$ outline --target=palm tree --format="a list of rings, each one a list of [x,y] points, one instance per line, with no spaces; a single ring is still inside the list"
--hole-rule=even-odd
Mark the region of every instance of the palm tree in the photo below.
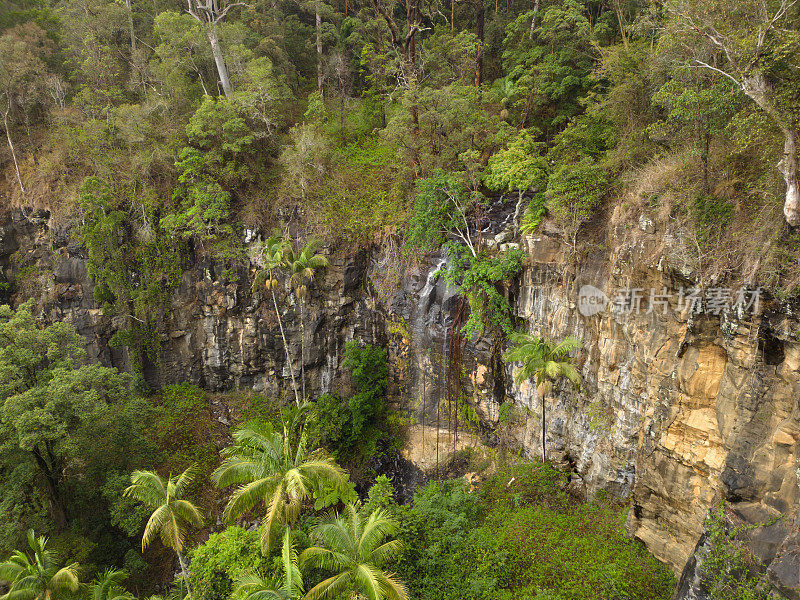
[[[303,502],[311,497],[314,489],[323,484],[344,485],[345,473],[323,450],[306,451],[305,433],[301,433],[297,446],[292,445],[288,431],[284,425],[284,434],[274,431],[271,424],[254,423],[237,429],[233,435],[236,444],[223,451],[225,457],[222,463],[212,476],[218,487],[237,485],[222,515],[229,521],[237,518],[261,501],[267,509],[261,535],[261,549],[266,556],[270,553],[272,541],[280,525],[293,523],[299,515]]]
[[[185,527],[187,524],[197,527],[202,526],[203,519],[201,513],[194,504],[181,497],[194,478],[194,464],[177,477],[171,477],[166,481],[153,471],[134,471],[131,476],[132,485],[124,490],[124,496],[131,497],[154,510],[145,527],[142,539],[142,551],[148,546],[156,536],[160,536],[163,544],[176,552],[187,589],[191,596],[185,562],[182,554],[186,535]]]
[[[303,592],[302,575],[298,565],[298,556],[292,541],[291,530],[287,527],[284,532],[280,564],[283,570],[281,580],[274,580],[254,574],[246,575],[238,579],[233,597],[243,600],[294,600],[300,597]]]
[[[349,592],[359,593],[368,600],[408,600],[408,595],[405,585],[391,574],[382,569],[385,564],[400,553],[403,544],[398,540],[385,541],[387,537],[394,535],[398,529],[398,524],[381,509],[374,511],[365,520],[357,506],[350,504],[345,507],[344,515],[335,515],[314,529],[314,535],[324,540],[325,547],[310,547],[300,555],[300,568],[319,568],[336,573],[311,589],[304,598],[308,600],[342,597]]]
[[[89,589],[90,594],[89,596],[90,600],[135,600],[132,594],[123,588],[123,583],[127,578],[127,573],[123,570],[118,570],[111,568],[107,568],[100,576],[100,577],[90,584]]]
[[[256,276],[253,286],[254,291],[263,283],[269,291],[270,290],[275,312],[278,322],[290,375],[297,406],[299,406],[300,402],[298,390],[294,375],[294,370],[275,292],[280,283],[275,276],[277,271],[287,266],[288,260],[292,253],[291,243],[284,239],[279,232],[275,232],[265,242],[262,250],[263,268]]]
[[[55,600],[64,595],[77,592],[80,586],[78,578],[78,564],[74,563],[58,569],[56,554],[48,548],[48,539],[43,536],[37,537],[32,529],[27,531],[27,539],[30,552],[16,551],[4,562],[0,563],[0,580],[10,583],[10,590],[0,598],[4,600]]]
[[[313,281],[317,270],[327,267],[329,263],[328,258],[316,252],[322,245],[319,240],[310,240],[299,253],[292,253],[288,262],[291,273],[291,282],[300,306],[301,354],[301,368],[302,398],[306,400],[305,355],[304,306],[308,293],[308,287]]]
[[[581,378],[570,357],[572,351],[581,347],[581,343],[577,338],[570,336],[558,343],[527,333],[515,333],[509,337],[513,345],[506,354],[506,361],[521,362],[522,366],[516,374],[515,380],[518,384],[526,379],[533,378],[536,383],[536,387],[542,399],[542,460],[546,462],[545,437],[546,422],[545,413],[546,396],[551,392],[554,382],[562,378],[567,378],[576,386],[580,384]]]

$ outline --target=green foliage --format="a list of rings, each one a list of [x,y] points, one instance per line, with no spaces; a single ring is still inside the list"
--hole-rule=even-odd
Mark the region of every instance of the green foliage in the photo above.
[[[131,474],[131,485],[125,489],[124,495],[141,503],[152,513],[144,527],[141,546],[143,551],[158,537],[164,546],[174,550],[177,554],[186,577],[182,556],[189,527],[200,528],[203,523],[203,516],[193,503],[183,498],[194,479],[194,464],[178,475],[164,479],[153,471],[137,470]]]
[[[368,514],[380,510],[384,511],[391,516],[398,517],[400,509],[395,499],[395,490],[389,477],[385,475],[379,475],[369,489],[367,499],[364,505],[364,511]]]
[[[777,597],[771,590],[765,575],[761,572],[759,562],[747,547],[744,541],[745,528],[730,525],[725,515],[724,505],[717,509],[710,511],[705,526],[710,545],[709,551],[703,558],[701,569],[701,584],[712,600],[765,600]]]
[[[127,345],[133,350],[134,365],[141,369],[144,352],[155,363],[159,358],[161,318],[172,291],[178,284],[182,273],[179,259],[167,241],[153,225],[157,210],[147,198],[142,198],[141,210],[145,217],[142,232],[132,231],[127,214],[120,206],[120,196],[127,196],[126,188],[115,191],[106,181],[96,177],[87,177],[81,186],[79,199],[84,221],[81,233],[88,256],[88,269],[95,282],[94,296],[110,314],[121,316],[128,327],[120,329],[112,340],[112,345]]]
[[[461,331],[471,338],[481,335],[487,330],[493,335],[510,333],[514,327],[514,316],[512,308],[504,292],[505,285],[521,272],[525,253],[518,249],[512,249],[495,255],[481,249],[476,257],[464,245],[450,244],[447,249],[450,260],[445,276],[450,283],[458,285],[466,296],[470,307],[470,314]]]
[[[303,551],[299,558],[301,569],[318,569],[333,574],[309,590],[305,598],[311,600],[338,595],[342,593],[356,593],[370,600],[409,600],[405,585],[384,568],[402,552],[403,547],[401,541],[388,539],[397,533],[398,523],[381,510],[366,514],[359,505],[348,504],[342,513],[334,515],[313,529],[313,537],[324,541],[325,547],[313,546]]]
[[[734,207],[730,201],[723,198],[719,198],[712,195],[699,195],[689,209],[698,234],[698,240],[705,248],[713,251],[717,250],[716,243],[719,239],[720,234],[730,223],[734,214]]]
[[[48,546],[48,539],[43,536],[37,537],[32,529],[27,531],[28,546],[27,551],[16,550],[8,559],[0,564],[0,579],[11,586],[4,598],[65,598],[79,591],[78,567],[75,563],[59,568],[57,556]]]
[[[520,229],[523,233],[530,234],[536,230],[546,214],[545,196],[542,192],[535,195],[527,207],[520,222]]]
[[[543,154],[546,144],[536,139],[542,134],[535,130],[525,129],[520,131],[516,138],[504,149],[494,154],[488,161],[484,179],[490,189],[498,191],[517,191],[521,193],[531,189],[543,191],[547,180],[547,162]]]
[[[593,25],[582,2],[569,0],[562,3],[546,6],[533,35],[529,34],[533,13],[529,11],[521,14],[508,26],[504,45],[503,58],[508,94],[507,101],[522,127],[533,125],[546,132],[562,127],[568,119],[583,111],[579,102],[592,86],[590,75],[593,64],[593,43],[604,24],[601,20]]]
[[[458,228],[463,229],[465,219],[471,203],[468,192],[461,178],[456,175],[437,169],[430,177],[419,179],[416,183],[416,194],[413,213],[410,218],[405,240],[407,249],[436,250],[445,242],[449,233]]]
[[[259,531],[248,531],[238,526],[230,526],[222,532],[211,534],[207,540],[192,551],[190,575],[193,594],[198,600],[227,600],[231,595],[235,581],[246,574],[263,572],[269,564],[268,559],[263,556],[259,548]]]
[[[90,437],[94,427],[115,405],[124,403],[130,392],[130,378],[114,369],[85,364],[84,340],[70,325],[60,322],[40,328],[31,313],[32,303],[27,303],[14,312],[7,306],[0,306],[0,416],[0,446],[3,472],[29,478],[25,483],[27,494],[13,496],[20,499],[48,498],[52,519],[63,528],[67,518],[67,482],[76,475],[72,463],[86,448],[83,443]],[[22,482],[10,480],[10,487],[13,491]],[[6,509],[25,512],[24,508],[6,505]]]
[[[213,419],[205,391],[193,384],[186,382],[181,384],[167,386],[163,388],[156,402],[158,410],[153,436],[166,459],[165,466],[169,472],[179,472],[195,464],[199,467],[197,473],[201,480],[210,476],[218,461],[217,449],[212,436],[212,427]]]
[[[353,392],[347,399],[328,395],[322,395],[313,406],[308,425],[311,439],[328,449],[340,462],[361,464],[376,454],[378,441],[386,435],[386,392],[388,384],[388,368],[385,350],[353,340],[346,344],[342,366],[350,372]]]
[[[228,520],[235,519],[262,503],[268,511],[262,522],[260,538],[261,551],[267,556],[274,548],[274,542],[280,528],[293,523],[299,518],[304,503],[312,497],[314,492],[328,488],[346,490],[347,484],[344,472],[322,449],[316,449],[309,452],[306,446],[306,435],[303,431],[297,441],[292,440],[288,427],[284,426],[283,434],[273,431],[271,424],[252,423],[233,432],[235,444],[224,451],[225,459],[213,475],[216,485],[221,488],[236,485],[222,516]]]
[[[589,157],[585,157],[576,164],[572,165],[563,165],[556,168],[549,178],[545,194],[548,210],[556,219],[564,225],[570,235],[574,237],[581,224],[590,219],[608,191],[609,183],[605,169]]]
[[[226,233],[231,199],[230,188],[253,181],[257,174],[257,169],[249,160],[256,137],[237,106],[222,97],[216,99],[206,96],[186,127],[186,134],[190,145],[182,149],[175,164],[179,173],[173,199],[177,203],[177,211],[161,218],[161,225],[165,230],[188,237],[195,235],[212,237]]]
[[[488,481],[478,494],[470,494],[463,482],[432,483],[418,492],[412,505],[404,512],[401,538],[408,544],[398,572],[407,582],[412,596],[424,600],[444,600],[452,598],[498,599],[525,598],[603,599],[611,597],[666,599],[671,595],[674,579],[668,570],[623,533],[624,512],[614,506],[574,503],[563,490],[564,476],[548,465],[519,465],[499,472]]]

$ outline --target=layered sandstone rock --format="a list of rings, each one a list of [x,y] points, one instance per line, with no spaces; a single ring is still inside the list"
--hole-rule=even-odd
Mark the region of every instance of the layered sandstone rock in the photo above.
[[[630,502],[628,531],[677,571],[684,567],[700,539],[707,510],[724,498],[746,523],[766,525],[753,530],[752,546],[784,593],[796,585],[797,544],[793,535],[798,497],[798,440],[800,436],[800,323],[792,306],[764,298],[757,314],[729,309],[717,315],[679,305],[680,291],[696,285],[694,273],[671,250],[675,238],[644,217],[633,238],[604,230],[574,252],[552,231],[518,240],[529,256],[522,278],[507,289],[517,313],[531,331],[554,338],[576,335],[584,342],[579,358],[583,381],[580,391],[560,384],[547,401],[547,450],[551,459],[572,469],[588,496],[604,489]],[[461,299],[457,291],[432,274],[447,260],[438,254],[406,274],[398,288],[380,295],[374,291],[383,274],[383,249],[368,252],[334,252],[323,279],[314,287],[305,320],[306,365],[312,396],[334,389],[344,344],[353,337],[389,347],[393,399],[415,422],[405,454],[423,476],[436,459],[432,433],[438,430],[440,459],[477,441],[447,410],[448,371]],[[188,262],[165,323],[160,365],[151,365],[149,378],[154,385],[189,380],[216,391],[247,387],[275,396],[288,394],[289,364],[300,373],[300,311],[289,294],[281,305],[292,357],[287,362],[271,305],[249,291],[255,266],[244,264],[232,278],[208,258],[197,252]],[[117,325],[92,299],[92,285],[74,229],[50,227],[47,215],[14,214],[0,218],[0,268],[7,279],[16,279],[15,303],[32,297],[45,318],[70,320],[86,338],[92,359],[125,369],[130,365],[126,353],[107,344]],[[501,362],[501,350],[489,339],[465,340],[457,358],[461,390],[482,420],[472,428],[487,443],[503,443],[510,433],[530,456],[540,455],[541,400],[529,382],[513,383],[514,367]],[[587,284],[613,297],[621,289],[657,290],[669,296],[669,305],[617,315],[608,308],[588,317],[580,313],[577,294]],[[509,433],[496,423],[503,402],[514,402],[525,416]]]

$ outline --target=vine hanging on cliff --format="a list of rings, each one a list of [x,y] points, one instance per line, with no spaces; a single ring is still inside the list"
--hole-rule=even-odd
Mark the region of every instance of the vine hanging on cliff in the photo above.
[[[130,348],[134,369],[141,371],[145,358],[157,363],[159,357],[160,333],[167,303],[182,274],[178,255],[158,226],[158,218],[147,196],[137,197],[125,186],[115,188],[99,177],[87,177],[81,186],[79,200],[83,214],[82,239],[87,252],[88,271],[94,280],[94,298],[102,304],[105,313],[122,319],[124,324],[111,339],[111,346],[126,346]],[[122,206],[131,207],[127,212]]]

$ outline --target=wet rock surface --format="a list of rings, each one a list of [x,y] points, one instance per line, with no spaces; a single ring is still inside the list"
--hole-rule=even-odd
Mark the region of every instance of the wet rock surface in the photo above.
[[[580,391],[561,384],[547,401],[547,450],[551,461],[571,465],[580,476],[581,493],[591,496],[604,489],[629,502],[628,531],[679,573],[692,566],[708,509],[724,499],[746,523],[756,526],[750,544],[776,586],[787,596],[798,586],[799,559],[794,523],[800,494],[797,474],[800,431],[800,323],[796,311],[765,296],[756,314],[695,312],[679,305],[678,294],[694,285],[683,266],[669,263],[669,236],[641,220],[636,244],[616,245],[614,231],[580,249],[577,260],[555,232],[508,238],[514,211],[512,204],[496,209],[497,220],[486,226],[486,238],[495,246],[513,239],[529,254],[525,271],[507,290],[517,314],[532,332],[554,338],[575,335],[584,343],[578,359],[583,381]],[[438,447],[440,464],[470,439],[498,440],[497,419],[503,402],[513,402],[529,415],[511,432],[519,447],[530,456],[540,455],[542,401],[530,383],[513,384],[514,365],[504,365],[492,340],[452,340],[463,304],[459,292],[440,277],[447,257],[436,253],[405,274],[400,285],[387,296],[375,292],[385,250],[378,247],[352,254],[333,251],[329,268],[313,288],[305,318],[305,366],[312,396],[333,390],[341,374],[338,366],[346,341],[355,338],[389,348],[391,400],[421,432],[440,431],[438,445],[428,435],[410,435],[406,449],[382,467],[399,473],[405,498],[428,476]],[[216,392],[246,387],[277,397],[289,394],[289,364],[300,373],[300,311],[287,289],[281,307],[292,357],[285,357],[271,303],[249,291],[255,265],[243,265],[232,279],[225,279],[218,264],[196,252],[174,294],[162,341],[161,362],[149,376],[154,385],[190,380]],[[84,253],[68,225],[50,228],[47,215],[15,212],[0,216],[0,282],[15,281],[15,289],[0,285],[0,294],[17,303],[33,298],[45,320],[68,320],[86,337],[90,358],[126,370],[130,362],[126,352],[107,345],[117,326],[94,301]],[[585,317],[578,307],[578,291],[589,284],[613,300],[620,289],[656,290],[672,299],[649,310],[649,297],[637,313],[615,314],[610,307]],[[468,434],[449,394],[458,380],[459,395],[481,419]],[[778,513],[784,525],[769,522]]]

